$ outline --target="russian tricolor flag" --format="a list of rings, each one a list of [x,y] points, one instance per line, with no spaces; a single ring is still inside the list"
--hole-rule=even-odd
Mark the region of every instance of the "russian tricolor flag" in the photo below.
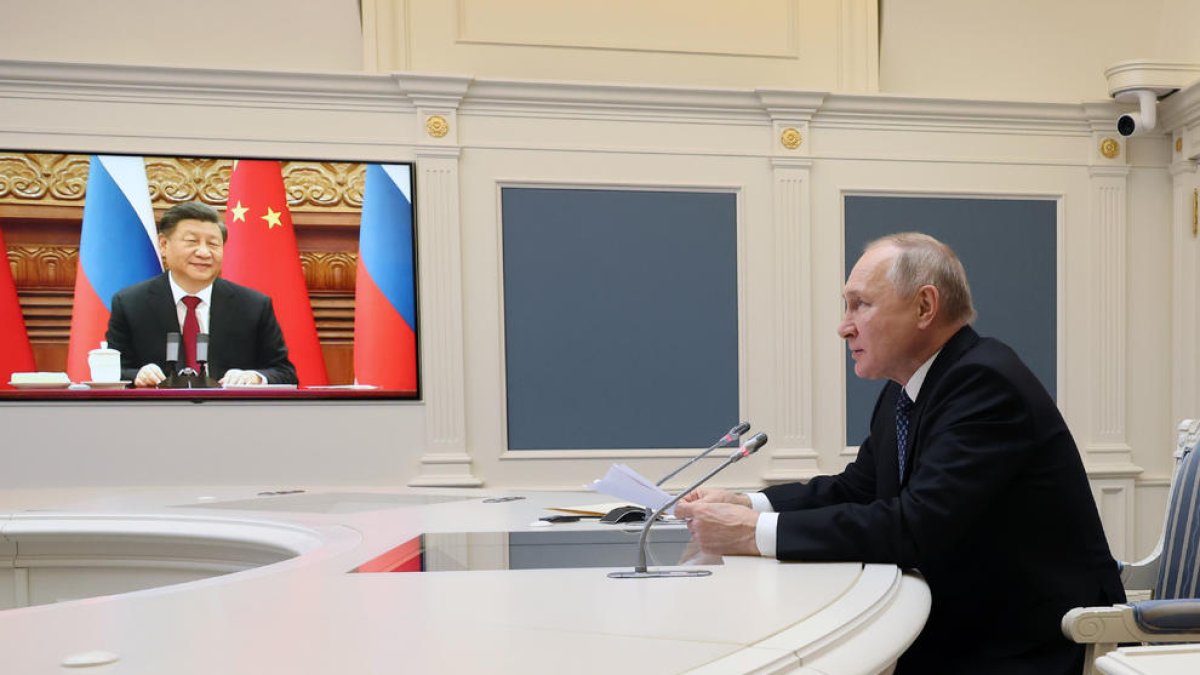
[[[67,365],[68,374],[74,382],[91,380],[87,360],[88,352],[98,347],[105,338],[111,307],[112,296],[121,289],[162,272],[161,258],[157,246],[157,234],[143,157],[93,155],[90,160],[75,286]]]
[[[417,391],[416,316],[413,246],[413,213],[411,193],[411,169],[407,165],[367,165],[362,212],[356,286],[354,366],[357,382],[392,390]]]

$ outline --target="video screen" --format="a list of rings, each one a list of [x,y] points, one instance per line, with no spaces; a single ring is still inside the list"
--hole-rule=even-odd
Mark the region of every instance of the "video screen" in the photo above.
[[[251,158],[111,155],[0,151],[0,243],[7,252],[9,266],[0,270],[0,389],[8,398],[19,395],[90,398],[148,396],[307,398],[419,398],[413,166],[409,164]]]

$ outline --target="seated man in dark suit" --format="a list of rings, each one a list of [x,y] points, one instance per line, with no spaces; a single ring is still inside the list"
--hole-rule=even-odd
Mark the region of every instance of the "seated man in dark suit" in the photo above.
[[[178,332],[183,336],[180,359],[186,366],[195,356],[194,334],[209,334],[208,374],[224,385],[236,384],[297,383],[297,378],[269,297],[259,292],[219,278],[227,232],[216,209],[201,203],[189,202],[176,205],[163,214],[158,225],[159,247],[168,268],[163,274],[125,288],[114,295],[107,333],[108,345],[121,352],[122,378],[132,380],[137,387],[154,387],[166,378],[166,334]]]
[[[701,490],[676,507],[701,548],[709,553],[764,555],[784,560],[884,562],[920,570],[932,592],[932,609],[922,633],[898,662],[898,673],[1082,673],[1083,647],[1067,641],[1060,632],[1061,616],[1072,607],[1123,603],[1124,595],[1076,445],[1053,399],[1011,349],[996,340],[980,337],[969,325],[975,315],[963,266],[950,248],[926,235],[905,233],[870,243],[843,287],[846,312],[838,333],[847,341],[859,378],[887,379],[875,407],[868,437],[843,473],[744,494],[720,490]]]

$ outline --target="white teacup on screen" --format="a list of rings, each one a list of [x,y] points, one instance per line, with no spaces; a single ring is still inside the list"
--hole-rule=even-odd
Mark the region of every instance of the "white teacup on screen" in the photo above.
[[[120,360],[120,352],[114,349],[110,349],[107,342],[101,342],[100,348],[89,351],[88,358],[88,363],[91,375],[91,382],[117,382],[121,381]]]

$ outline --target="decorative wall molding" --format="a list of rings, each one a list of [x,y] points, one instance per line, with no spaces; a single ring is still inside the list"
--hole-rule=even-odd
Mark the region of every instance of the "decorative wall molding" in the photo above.
[[[421,197],[417,202],[419,223],[418,240],[423,389],[426,406],[427,453],[421,456],[419,474],[408,484],[415,486],[480,486],[483,482],[472,474],[466,431],[462,271],[462,259],[458,159],[437,153],[417,160],[417,189]]]
[[[1127,219],[1126,215],[1127,167],[1091,167],[1092,229],[1088,234],[1091,251],[1091,320],[1090,335],[1093,342],[1089,372],[1092,379],[1089,424],[1086,449],[1090,453],[1125,453],[1127,460],[1130,449],[1126,433],[1126,338],[1127,268],[1126,253]]]
[[[381,74],[289,73],[103,64],[71,64],[0,59],[0,95],[17,98],[152,102],[249,107],[318,108],[362,112],[374,109],[391,113],[408,113],[423,105],[426,114],[527,115],[548,118],[561,116],[579,120],[638,119],[683,122],[707,121],[723,124],[761,124],[769,112],[764,110],[764,95],[783,90],[580,83],[557,81],[524,81],[410,73]],[[1069,104],[920,98],[859,94],[790,91],[792,95],[815,95],[823,99],[812,120],[816,125],[833,128],[933,129],[969,132],[1082,135],[1090,131],[1083,105]]]
[[[819,456],[813,449],[812,424],[813,409],[812,392],[812,279],[810,266],[796,263],[807,258],[812,248],[811,225],[811,160],[775,159],[773,163],[774,215],[773,243],[776,293],[775,314],[778,321],[773,370],[776,374],[772,386],[774,428],[771,432],[770,463],[763,475],[765,482],[776,482],[809,478],[820,473]]]
[[[127,102],[138,104],[164,103],[247,107],[329,109],[395,112],[412,106],[390,77],[355,73],[314,73],[110,64],[92,64],[0,59],[0,93],[13,98],[58,99]]]
[[[1134,480],[1130,478],[1122,479],[1106,479],[1093,477],[1091,481],[1097,507],[1104,525],[1112,555],[1118,560],[1134,560],[1135,540],[1135,517]]]
[[[943,99],[857,94],[829,94],[814,117],[814,125],[830,128],[861,128],[898,131],[928,129],[967,133],[1007,133],[1081,136],[1091,132],[1083,106],[1076,104],[1009,101],[989,101],[962,99]]]

